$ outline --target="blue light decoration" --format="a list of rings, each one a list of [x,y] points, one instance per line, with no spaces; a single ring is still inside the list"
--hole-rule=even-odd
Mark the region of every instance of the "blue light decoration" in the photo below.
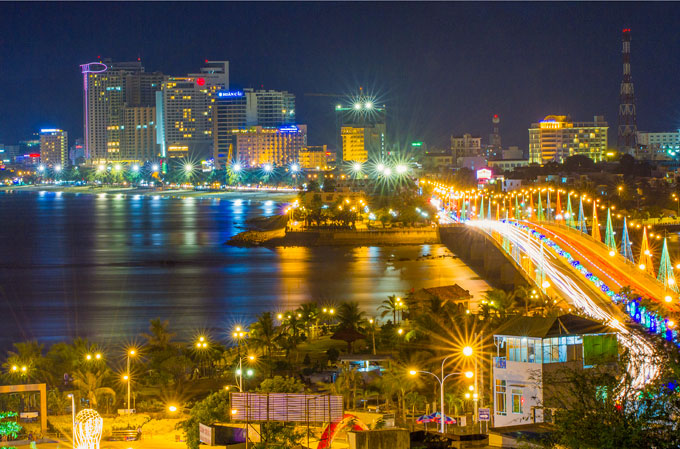
[[[640,305],[640,297],[636,300],[631,300],[624,304],[624,310],[635,322],[640,324],[644,327],[651,333],[663,336],[667,341],[671,342],[680,347],[679,331],[668,328],[668,318],[664,318]],[[577,269],[587,279],[608,296],[616,304],[620,303],[625,299],[620,295],[612,290],[598,278],[591,273],[577,260],[573,258],[570,254],[565,252],[554,242],[544,235],[525,225],[515,222],[509,222],[505,222],[532,234],[538,238],[562,257],[571,265]]]
[[[586,223],[584,215],[582,197],[580,197],[579,200],[579,211],[578,226],[578,230],[584,234],[588,234],[587,224]]]
[[[278,128],[280,132],[289,133],[293,132],[294,133],[299,132],[299,128],[297,126],[293,125],[288,125],[290,126],[283,126]]]
[[[230,97],[243,97],[245,92],[241,91],[218,91],[217,96],[221,98]]]
[[[631,249],[632,244],[630,241],[628,232],[627,227],[626,217],[624,216],[622,237],[621,242],[621,254],[628,260],[633,263],[635,263],[634,257],[632,251],[632,247]]]

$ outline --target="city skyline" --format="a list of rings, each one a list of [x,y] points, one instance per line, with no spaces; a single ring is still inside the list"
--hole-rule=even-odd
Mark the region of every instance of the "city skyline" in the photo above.
[[[429,147],[445,147],[449,136],[469,132],[486,138],[491,131],[491,115],[499,113],[504,146],[513,145],[528,148],[528,126],[550,114],[568,114],[576,121],[588,120],[595,115],[603,115],[610,124],[609,146],[615,146],[612,130],[616,123],[621,75],[621,28],[632,28],[632,73],[638,105],[638,128],[642,131],[677,130],[680,116],[672,81],[679,62],[672,58],[680,45],[673,21],[679,16],[670,5],[627,4],[573,5],[484,5],[424,3],[417,6],[361,4],[363,14],[357,20],[349,20],[357,4],[202,4],[198,11],[195,5],[176,4],[170,9],[150,4],[125,4],[132,17],[151,17],[163,10],[163,17],[147,21],[136,19],[126,25],[88,26],[82,18],[96,11],[103,17],[120,10],[122,5],[7,5],[2,26],[7,31],[0,44],[0,78],[6,80],[0,99],[12,113],[0,125],[0,143],[11,143],[26,139],[41,128],[62,128],[75,138],[82,136],[82,97],[78,65],[109,56],[118,62],[140,58],[147,72],[157,71],[176,76],[197,71],[204,59],[230,60],[230,84],[234,87],[288,90],[297,96],[297,121],[309,125],[309,144],[335,144],[334,105],[344,99],[304,95],[310,93],[351,95],[361,86],[388,107],[388,131],[392,142],[427,141]],[[264,34],[252,36],[252,24],[257,20],[270,26]],[[40,26],[43,17],[60,17],[60,28]],[[562,29],[555,24],[575,16],[582,21]],[[283,23],[275,18],[283,9],[297,19]],[[244,19],[234,28],[220,26],[235,15]],[[189,36],[174,34],[173,27],[197,31]],[[84,31],[75,37],[70,34],[76,23]],[[14,89],[13,85],[33,86],[33,89]],[[333,48],[345,50],[334,57]],[[26,67],[12,73],[9,67]],[[394,29],[413,30],[394,34]],[[197,42],[205,42],[204,48],[197,48]],[[311,39],[320,34],[328,39]]]

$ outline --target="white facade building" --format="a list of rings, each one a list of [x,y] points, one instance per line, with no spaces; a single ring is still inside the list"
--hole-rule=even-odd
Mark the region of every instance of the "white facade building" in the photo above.
[[[494,342],[497,355],[493,358],[492,371],[493,401],[493,427],[504,427],[546,422],[550,422],[552,418],[552,411],[558,407],[555,399],[559,394],[559,385],[551,381],[544,384],[543,380],[548,375],[556,376],[564,368],[581,370],[597,364],[615,361],[618,354],[617,340],[613,330],[597,322],[573,315],[563,315],[559,317],[532,317],[520,316],[512,319],[494,333]]]

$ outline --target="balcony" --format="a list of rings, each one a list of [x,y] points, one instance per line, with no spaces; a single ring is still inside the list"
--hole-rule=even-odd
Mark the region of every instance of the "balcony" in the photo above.
[[[506,357],[495,357],[493,358],[494,362],[494,367],[498,369],[506,369]]]

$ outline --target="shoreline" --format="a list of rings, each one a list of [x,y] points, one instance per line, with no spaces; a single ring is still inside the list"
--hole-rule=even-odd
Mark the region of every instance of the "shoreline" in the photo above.
[[[241,196],[246,196],[252,200],[258,201],[273,200],[284,203],[291,202],[297,197],[297,192],[289,191],[273,191],[261,189],[238,189],[222,191],[201,191],[181,189],[163,190],[129,187],[109,187],[73,186],[36,185],[30,186],[12,186],[0,188],[0,192],[25,192],[38,193],[42,192],[61,193],[80,195],[109,195],[140,196],[182,199],[194,198],[201,199],[237,199]]]

